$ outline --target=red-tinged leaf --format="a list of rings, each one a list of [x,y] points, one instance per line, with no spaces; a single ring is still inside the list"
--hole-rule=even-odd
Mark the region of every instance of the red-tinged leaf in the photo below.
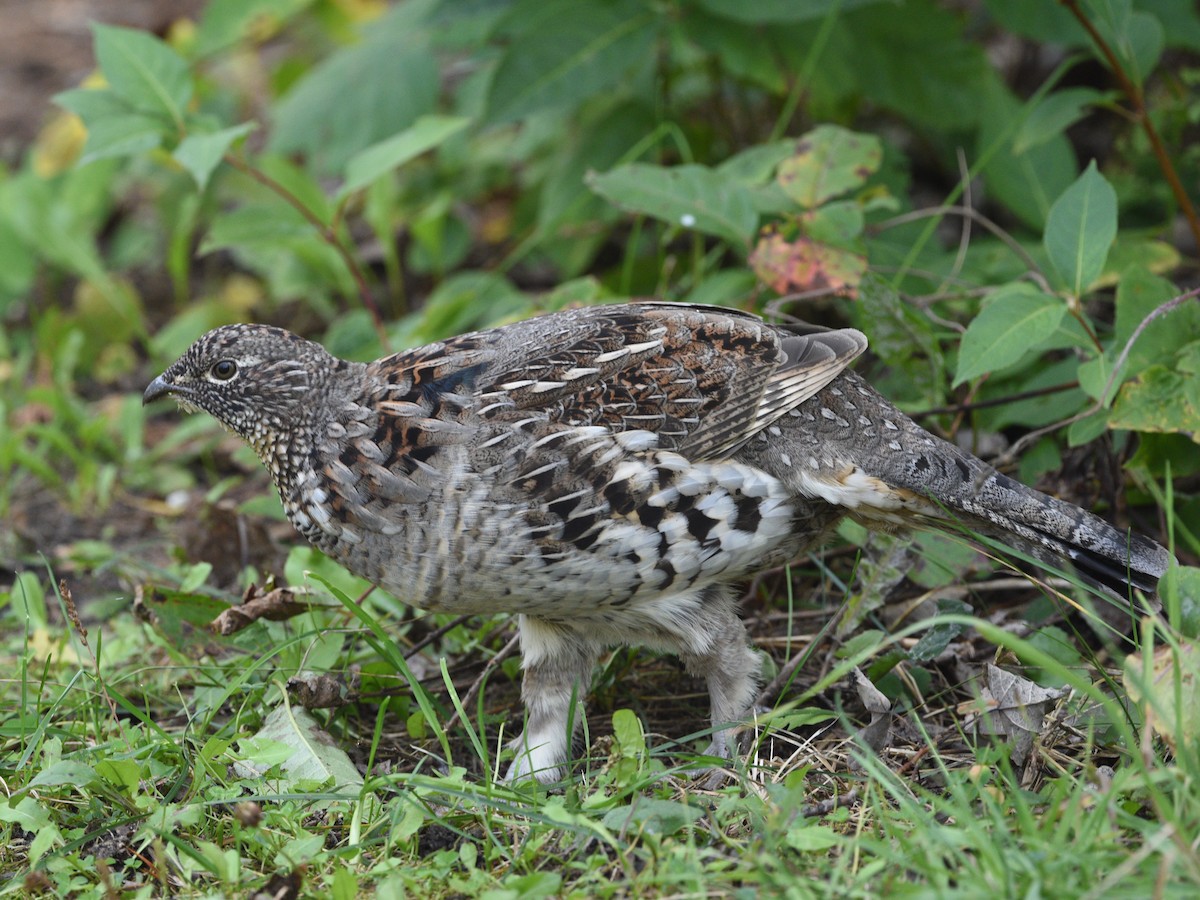
[[[750,258],[750,264],[759,279],[780,294],[826,290],[855,297],[857,287],[866,271],[867,261],[865,257],[851,251],[801,237],[790,240],[777,233],[762,236]]]

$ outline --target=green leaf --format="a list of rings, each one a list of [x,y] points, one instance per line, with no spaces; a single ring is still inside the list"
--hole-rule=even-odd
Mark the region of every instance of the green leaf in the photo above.
[[[177,124],[182,124],[184,110],[192,95],[192,80],[186,61],[164,42],[144,31],[97,24],[93,24],[96,57],[101,70],[112,89],[138,111],[158,116]]]
[[[1081,176],[1060,196],[1049,211],[1043,238],[1043,244],[1053,267],[1066,287],[1076,297],[1082,296],[1103,270],[1106,258],[1117,232],[1117,201],[1115,191],[1099,172],[1093,159]]]
[[[967,627],[957,622],[941,622],[933,625],[925,631],[909,652],[909,659],[918,662],[926,662],[934,660],[945,650],[949,643],[965,631]],[[938,600],[937,611],[939,615],[969,615],[972,611],[970,605],[962,601],[951,599]]]
[[[1115,301],[1114,339],[1109,354],[1115,359],[1145,318],[1160,306],[1178,295],[1179,291],[1170,281],[1136,266],[1125,271],[1118,282]],[[1180,350],[1200,333],[1200,303],[1193,302],[1182,305],[1150,322],[1141,331],[1127,358],[1121,377],[1126,380],[1150,365],[1160,363]]]
[[[8,801],[0,803],[0,822],[19,825],[25,832],[36,833],[52,825],[48,812],[33,797],[25,796],[14,806],[10,806]]]
[[[781,140],[769,143],[756,145],[739,152],[721,162],[716,168],[719,173],[736,179],[748,185],[759,185],[767,183],[775,172],[780,163],[794,154],[796,146],[795,140]]]
[[[251,34],[273,34],[284,24],[300,12],[313,4],[316,0],[212,0],[204,6],[196,36],[194,54],[198,57],[204,57],[216,52],[228,50],[230,46]]]
[[[190,134],[181,142],[172,155],[192,175],[200,190],[204,190],[211,175],[229,148],[235,141],[257,128],[257,123],[249,122],[208,134]]]
[[[881,0],[802,0],[757,0],[750,2],[743,0],[699,0],[698,5],[712,13],[737,21],[755,24],[807,21],[823,17],[831,11],[846,12],[856,8],[881,2]]]
[[[203,254],[230,247],[282,246],[284,242],[299,238],[307,238],[313,234],[312,226],[294,209],[277,204],[255,204],[241,207],[216,218],[212,227],[201,243],[199,252]]]
[[[252,737],[238,743],[254,755],[234,765],[246,777],[261,774],[275,765],[282,765],[288,786],[306,782],[330,786],[338,796],[357,798],[363,785],[363,778],[346,753],[304,708],[285,704],[274,709],[267,715],[260,730]]]
[[[612,717],[614,738],[623,756],[637,757],[645,754],[646,748],[643,728],[640,720],[635,713],[627,709],[617,709]]]
[[[536,111],[573,105],[613,90],[626,83],[634,70],[646,67],[655,58],[651,50],[658,33],[659,18],[640,0],[616,0],[602,3],[559,0],[525,0],[515,6],[502,29],[512,36],[493,78],[487,103],[487,121],[494,124],[514,121]]]
[[[806,235],[814,240],[845,247],[856,246],[856,241],[862,234],[864,226],[864,217],[862,207],[855,201],[839,201],[825,204],[803,214],[797,219]]]
[[[993,293],[984,309],[969,325],[960,344],[958,364],[954,386],[1015,363],[1056,329],[1066,313],[1066,306],[1061,299],[1043,293],[1025,283],[1016,283],[1001,288]]]
[[[87,141],[78,162],[81,166],[98,159],[141,154],[160,145],[171,131],[165,120],[157,116],[137,110],[115,91],[108,89],[87,90],[79,89],[59,93],[54,99],[56,103],[79,116],[87,130]]]
[[[594,191],[627,211],[651,216],[671,224],[721,237],[745,250],[757,227],[758,216],[747,188],[739,182],[704,166],[688,165],[669,168],[648,164],[636,163],[620,167],[603,174],[590,173],[586,182]]]
[[[471,119],[464,117],[422,116],[409,128],[361,151],[351,158],[346,166],[345,181],[337,196],[343,197],[368,185],[376,179],[440,144],[466,127]]]
[[[304,153],[311,167],[322,174],[340,174],[351,157],[368,147],[409,127],[421,116],[434,112],[440,83],[437,62],[422,31],[412,22],[406,5],[401,5],[380,22],[373,23],[370,38],[335,52],[298,82],[276,107],[268,149],[282,154]]]
[[[85,764],[68,760],[62,760],[42,770],[32,779],[28,782],[27,787],[70,785],[82,787],[93,783],[96,779],[96,772],[92,767]]]
[[[982,121],[980,94],[988,82],[999,80],[978,41],[967,41],[964,35],[963,17],[943,4],[927,0],[907,0],[903,3],[883,3],[855,10],[839,19],[826,54],[843,56],[837,61],[822,58],[813,77],[827,78],[824,67],[843,67],[853,91],[854,102],[863,102],[889,109],[940,134],[952,129],[973,127]],[[757,4],[745,3],[748,9]]]
[[[698,5],[715,14],[739,22],[761,25],[776,22],[809,22],[813,19],[819,19],[831,11],[848,12],[860,6],[870,6],[882,0],[773,0],[756,0],[750,3],[743,0],[698,0]]]
[[[806,209],[811,209],[834,197],[861,186],[879,167],[882,157],[882,146],[879,138],[873,135],[855,133],[839,126],[823,125],[807,133],[796,143],[793,155],[779,164],[776,178],[786,194]]]
[[[96,774],[105,781],[123,789],[126,794],[131,797],[135,796],[139,787],[142,768],[140,764],[131,759],[104,759],[96,763],[95,770]]]
[[[1067,442],[1070,447],[1076,447],[1084,445],[1094,440],[1106,431],[1109,426],[1109,411],[1104,408],[1094,413],[1072,423],[1067,432]]]
[[[100,120],[88,126],[87,142],[77,164],[85,165],[96,160],[107,158],[138,155],[158,147],[163,141],[164,131],[162,121],[152,116],[137,113]]]
[[[1091,88],[1075,87],[1054,92],[1046,96],[1032,109],[1021,123],[1013,139],[1011,150],[1014,155],[1019,155],[1052,139],[1063,134],[1070,126],[1088,114],[1088,107],[1095,105],[1107,98],[1115,96],[1112,92],[1104,93]]]
[[[1078,172],[1073,149],[1063,134],[1052,136],[1018,154],[1013,148],[1012,125],[1022,116],[1022,105],[1001,81],[992,74],[983,90],[976,93],[975,100],[981,111],[975,156],[987,160],[982,172],[988,192],[1015,214],[1028,226],[1042,230],[1052,203],[1070,184]]]
[[[1183,433],[1200,443],[1200,374],[1196,371],[1200,366],[1190,365],[1186,360],[1200,360],[1200,341],[1182,353],[1178,371],[1162,365],[1153,366],[1142,372],[1137,379],[1124,385],[1113,404],[1109,421],[1110,428],[1167,433]]]
[[[1141,85],[1160,60],[1165,41],[1164,27],[1155,16],[1147,12],[1133,10],[1130,0],[1089,0],[1088,5],[1089,18],[1114,52],[1124,70],[1136,84]]]
[[[785,835],[785,842],[791,848],[801,852],[814,852],[823,853],[834,847],[844,844],[847,840],[828,826],[804,823],[791,826]]]

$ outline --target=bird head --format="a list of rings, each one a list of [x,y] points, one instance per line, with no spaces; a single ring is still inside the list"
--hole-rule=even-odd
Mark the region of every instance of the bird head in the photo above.
[[[224,427],[248,441],[263,458],[280,436],[294,431],[300,423],[310,421],[317,395],[329,373],[337,369],[339,362],[320,346],[285,330],[269,326],[237,324],[220,327],[202,336],[174,363],[150,383],[144,394],[143,404],[170,394],[186,412],[203,411],[217,419]]]

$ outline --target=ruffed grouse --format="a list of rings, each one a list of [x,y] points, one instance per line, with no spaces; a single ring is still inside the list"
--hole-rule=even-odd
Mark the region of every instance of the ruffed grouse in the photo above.
[[[609,645],[643,645],[676,653],[710,688],[714,755],[731,754],[731,727],[748,714],[760,665],[737,614],[733,583],[761,569],[791,561],[846,514],[875,527],[954,517],[1040,559],[1068,559],[1083,578],[1119,594],[1154,590],[1171,557],[1157,542],[1115,528],[1075,506],[1036,492],[917,426],[845,366],[866,349],[866,338],[855,329],[799,331],[729,309],[647,302],[569,310],[413,349],[366,364],[345,361],[285,330],[259,325],[226,325],[203,336],[145,390],[145,402],[170,394],[186,411],[204,410],[249,443],[269,470],[292,523],[308,540],[352,571],[419,607],[449,613],[518,613],[527,717],[507,778],[559,779],[579,712],[571,704],[586,691],[597,656]]]

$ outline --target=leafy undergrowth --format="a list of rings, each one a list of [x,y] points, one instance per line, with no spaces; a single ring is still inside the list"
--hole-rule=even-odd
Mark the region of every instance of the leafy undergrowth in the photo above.
[[[6,599],[3,654],[21,664],[4,683],[7,804],[0,813],[10,833],[0,864],[10,877],[7,894],[42,891],[59,896],[428,896],[432,897],[862,895],[951,892],[957,895],[1184,896],[1200,887],[1195,680],[1200,662],[1192,645],[1125,661],[1109,629],[1090,615],[1055,616],[1051,588],[1035,590],[1016,574],[974,583],[980,597],[995,589],[1005,601],[984,620],[962,614],[964,590],[910,588],[871,617],[892,627],[839,637],[855,603],[838,604],[853,557],[831,553],[820,566],[764,576],[746,597],[747,619],[768,660],[762,705],[723,787],[703,786],[714,760],[696,756],[705,742],[705,691],[670,659],[620,650],[604,661],[593,686],[584,747],[570,779],[556,786],[502,785],[503,745],[519,722],[518,670],[507,622],[413,617],[309,550],[294,550],[284,570],[297,590],[252,591],[241,601],[203,586],[211,567],[175,564],[100,627],[82,625],[70,587],[26,572]],[[834,605],[779,603],[794,590]],[[941,558],[977,556],[942,538]],[[888,560],[913,549],[888,545]],[[1151,644],[1149,619],[1139,641]]]
[[[97,24],[94,73],[59,97],[35,144],[0,172],[0,779],[0,896],[744,896],[1195,896],[1200,890],[1200,661],[1200,479],[1200,311],[1194,279],[1200,220],[1187,188],[1200,182],[1200,15],[1188,0],[732,2],[728,0],[517,0],[492,3],[215,0],[162,35]],[[948,536],[878,537],[846,523],[827,550],[748,584],[742,608],[766,663],[757,716],[723,787],[707,788],[706,692],[670,658],[617,649],[598,670],[572,777],[552,788],[497,783],[519,725],[519,662],[509,621],[423,617],[296,544],[254,456],[206,420],[141,406],[144,385],[208,327],[250,319],[284,325],[358,360],[551,309],[644,296],[722,305],[864,330],[872,347],[857,369],[924,425],[1030,483],[1167,543],[1178,556],[1155,617],[1112,606],[1072,582]]]

